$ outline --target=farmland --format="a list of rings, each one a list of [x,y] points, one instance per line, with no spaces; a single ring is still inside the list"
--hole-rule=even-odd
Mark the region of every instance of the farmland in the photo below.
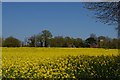
[[[23,47],[21,48],[2,48],[2,77],[5,78],[39,78],[44,79],[46,78],[48,79],[59,78],[57,79],[66,78],[68,79],[73,78],[114,78],[117,80],[119,77],[120,79],[120,56],[118,56],[118,50],[116,49],[107,49],[89,48],[28,48]]]

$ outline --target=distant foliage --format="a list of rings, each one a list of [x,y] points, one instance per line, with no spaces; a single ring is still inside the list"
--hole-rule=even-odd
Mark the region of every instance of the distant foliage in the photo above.
[[[6,47],[20,47],[21,43],[20,40],[17,39],[11,36],[7,38],[3,41],[3,46]]]
[[[5,38],[6,39],[1,38],[2,42],[1,40],[2,44],[0,46],[7,47],[20,47],[18,46],[25,47],[66,47],[77,48],[84,47],[99,48],[113,49],[117,49],[119,48],[120,50],[119,42],[120,44],[120,39],[114,38],[113,39],[105,36],[101,36],[97,37],[96,35],[92,33],[91,35],[90,33],[90,37],[89,37],[84,40],[81,38],[75,38],[67,36],[66,37],[60,36],[58,36],[52,37],[52,33],[51,32],[47,30],[43,30],[43,31],[36,35],[31,36],[27,38],[26,37],[24,41],[21,41],[15,38],[10,36],[11,37]]]
[[[85,40],[86,47],[89,47],[93,45],[97,45],[97,41],[92,37],[90,37]]]
[[[13,37],[9,37],[5,39],[1,39],[2,41],[1,46],[6,47],[20,47],[18,46],[27,47],[45,47],[45,43],[46,41],[46,47],[71,47],[75,48],[76,46],[76,48],[85,47],[100,48],[115,49],[116,49],[120,48],[119,44],[120,42],[120,40],[116,38],[109,38],[104,36],[94,37],[96,38],[91,37],[87,38],[84,40],[80,38],[76,38],[68,37],[68,36],[66,37],[58,36],[51,38],[46,39],[46,40],[45,42],[42,37],[37,35],[35,36],[36,35],[29,37],[27,40],[27,42],[23,42]]]
[[[3,41],[1,37],[0,38],[0,47],[2,47],[2,41]]]
[[[50,45],[49,41],[52,37],[52,33],[51,32],[47,30],[43,30],[43,31],[36,35],[34,35],[30,37],[29,37],[27,42],[29,47],[48,47]]]

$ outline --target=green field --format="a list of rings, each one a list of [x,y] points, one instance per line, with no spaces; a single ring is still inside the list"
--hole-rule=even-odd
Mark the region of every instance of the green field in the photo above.
[[[25,48],[2,48],[2,77],[5,78],[33,78],[46,79],[44,78],[51,79],[58,79],[65,78],[69,79],[74,78],[97,78],[111,78],[116,79],[120,78],[120,57],[118,54],[118,50],[116,49],[107,49],[89,48],[27,48],[23,47]]]

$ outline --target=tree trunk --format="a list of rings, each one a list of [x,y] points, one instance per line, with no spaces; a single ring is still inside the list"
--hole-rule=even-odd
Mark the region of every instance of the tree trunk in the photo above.
[[[45,47],[47,47],[47,41],[45,39]]]

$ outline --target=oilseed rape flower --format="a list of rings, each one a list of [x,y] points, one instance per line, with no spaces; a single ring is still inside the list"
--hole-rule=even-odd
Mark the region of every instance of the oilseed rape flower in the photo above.
[[[96,77],[101,78],[101,77],[108,78],[108,79],[111,78],[111,74],[114,78],[120,78],[120,63],[119,61],[120,57],[118,54],[118,50],[116,49],[109,49],[106,51],[105,49],[91,48],[27,48],[21,47],[23,48],[3,48],[2,53],[2,77],[5,78],[34,78],[45,79],[43,78],[50,79],[64,79],[68,78],[69,79],[96,78]]]

